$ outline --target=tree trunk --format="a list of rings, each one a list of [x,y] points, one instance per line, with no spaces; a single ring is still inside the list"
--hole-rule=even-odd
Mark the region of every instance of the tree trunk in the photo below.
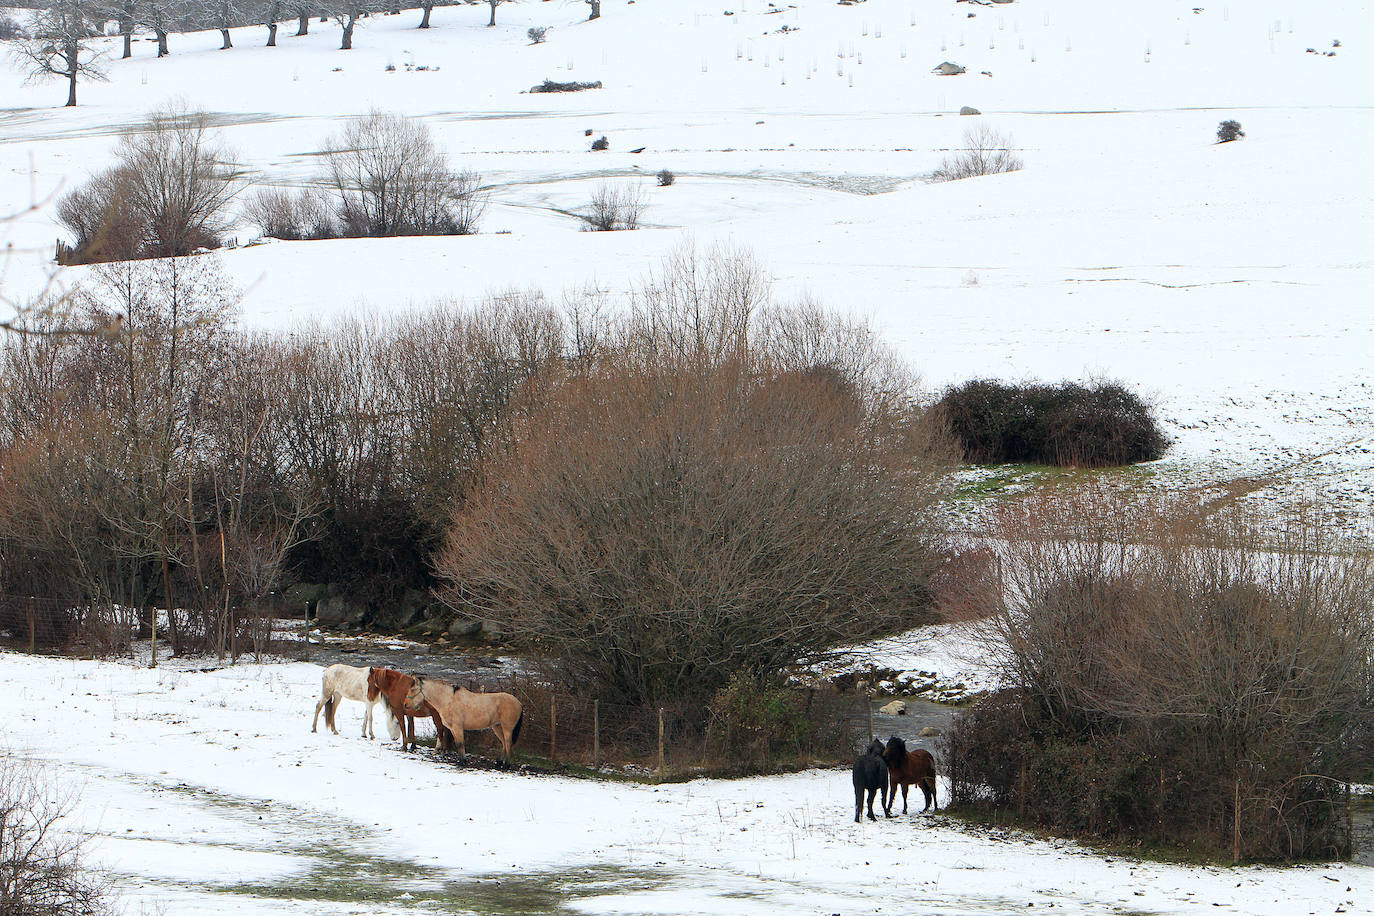
[[[587,0],[591,8],[591,10],[588,21],[594,20],[600,18],[601,12],[601,4],[600,0]]]
[[[268,31],[269,33],[266,47],[276,47],[276,39],[278,26],[276,22],[268,23]]]
[[[353,33],[355,22],[351,19],[343,28],[341,50],[351,50]]]
[[[157,40],[157,57],[159,58],[169,55],[167,44],[167,31],[155,28],[155,33]]]
[[[77,97],[76,93],[77,87],[77,68],[73,65],[68,73],[69,83],[69,94],[65,107],[73,107],[77,105]]]
[[[423,12],[422,23],[417,27],[421,29],[426,29],[430,28],[430,21],[433,4],[426,4],[422,6]]]
[[[221,28],[222,42],[221,50],[230,49],[233,47],[229,29],[227,28]]]
[[[488,23],[488,27],[494,27],[496,24],[496,8],[500,0],[488,0],[490,7],[490,19]]]
[[[121,17],[119,21],[120,32],[123,38],[123,46],[122,59],[127,59],[132,57],[132,33],[134,26],[133,18]]]
[[[298,27],[297,36],[303,36],[308,34],[309,20],[309,12],[302,12],[298,14]]]

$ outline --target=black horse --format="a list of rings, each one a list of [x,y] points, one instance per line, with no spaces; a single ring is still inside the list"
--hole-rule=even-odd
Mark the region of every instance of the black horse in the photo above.
[[[876,794],[881,792],[883,805],[886,813],[888,798],[888,767],[883,757],[884,747],[882,741],[875,738],[866,751],[856,759],[853,768],[853,783],[855,795],[855,823],[861,822],[865,790],[867,793],[868,819],[876,821],[873,806]]]

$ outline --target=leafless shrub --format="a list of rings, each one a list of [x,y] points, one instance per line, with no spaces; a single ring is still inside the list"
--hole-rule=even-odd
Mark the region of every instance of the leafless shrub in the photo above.
[[[1003,135],[984,124],[966,130],[963,139],[963,147],[947,156],[931,178],[936,181],[948,181],[1020,170],[1024,164],[1012,145],[1012,138],[1008,135]]]
[[[656,177],[658,186],[663,187],[672,186],[675,182],[675,174],[666,168],[657,173]]]
[[[451,171],[425,123],[397,114],[376,111],[350,122],[341,134],[327,142],[325,184],[337,197],[345,234],[375,237],[406,235],[474,234],[487,200],[475,173]]]
[[[547,27],[532,27],[527,30],[527,36],[531,41],[532,44],[537,44],[545,41],[547,31]]]
[[[516,429],[511,451],[491,464],[466,506],[457,512],[435,568],[448,584],[444,599],[458,612],[498,621],[523,645],[552,660],[554,677],[595,689],[607,701],[642,703],[710,698],[738,671],[767,679],[793,663],[823,657],[839,644],[909,627],[932,613],[927,579],[938,558],[940,536],[921,520],[943,477],[942,455],[917,433],[917,408],[872,397],[844,373],[824,366],[794,367],[774,363],[762,338],[771,324],[747,306],[762,278],[693,259],[679,261],[651,284],[595,361],[547,383],[545,398]]]
[[[586,213],[581,216],[585,224],[584,228],[595,231],[633,230],[638,228],[640,218],[646,206],[638,185],[630,184],[612,185],[603,183],[593,194]]]
[[[603,135],[592,142],[590,149],[593,151],[604,151],[609,149],[609,139]]]
[[[76,806],[74,797],[55,789],[41,769],[8,751],[0,750],[0,911],[11,916],[103,916],[114,912],[107,881],[83,865],[83,853],[88,841],[84,834],[68,832],[65,823]]]
[[[1332,553],[1320,516],[1298,517],[1285,524],[1185,502],[1143,507],[1091,495],[1074,500],[1038,501],[1010,511],[995,539],[1004,600],[989,626],[1010,694],[974,712],[950,736],[951,769],[957,799],[989,798],[1058,829],[1140,841],[1195,843],[1242,859],[1349,855],[1339,782],[1367,775],[1367,745],[1374,732],[1374,679],[1367,650],[1374,636],[1374,559]]]
[[[230,162],[228,152],[216,143],[208,114],[171,105],[153,113],[142,127],[123,136],[116,152],[116,164],[64,198],[59,206],[59,220],[78,238],[72,254],[77,261],[101,261],[132,258],[172,257],[190,254],[198,249],[219,247],[228,205],[242,185],[238,170]]]
[[[341,231],[326,195],[317,189],[294,190],[281,188],[263,188],[246,198],[242,213],[243,217],[258,226],[264,236],[285,240],[326,239],[339,237]]]

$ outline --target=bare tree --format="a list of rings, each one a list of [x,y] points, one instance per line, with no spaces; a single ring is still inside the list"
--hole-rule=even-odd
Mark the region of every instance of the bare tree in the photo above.
[[[1020,170],[1023,166],[1023,162],[1012,145],[1012,138],[1008,135],[1002,135],[986,124],[966,129],[963,139],[963,147],[947,156],[932,176],[935,181],[948,181]]]
[[[382,0],[329,0],[321,10],[340,25],[342,31],[340,50],[352,50],[354,29],[359,21],[379,11],[382,7]]]
[[[183,8],[179,0],[138,0],[138,23],[153,31],[157,41],[157,55],[159,59],[169,54],[168,45],[168,35],[176,26]]]
[[[133,33],[138,17],[138,0],[115,0],[105,7],[105,15],[117,21],[123,45],[121,59],[128,59],[132,57],[132,41]]]
[[[256,5],[259,22],[268,30],[268,36],[265,47],[276,47],[278,27],[286,8],[285,0],[264,0]]]
[[[100,54],[92,47],[90,39],[99,34],[96,25],[100,18],[100,8],[86,0],[57,0],[39,11],[35,18],[31,37],[17,41],[15,54],[27,69],[29,82],[55,77],[68,80],[67,107],[76,106],[78,77],[102,82],[106,77]]]
[[[326,143],[326,186],[339,197],[345,231],[352,235],[381,236],[416,234],[469,234],[475,231],[486,201],[475,174],[451,171],[425,123],[397,114],[375,111],[348,124],[341,134]]]
[[[238,0],[203,0],[199,10],[201,19],[210,27],[220,31],[222,39],[221,50],[233,48],[230,28],[241,24],[244,18],[244,12]]]
[[[227,150],[217,142],[208,114],[174,106],[154,112],[142,128],[124,135],[116,151],[117,163],[63,198],[57,216],[76,237],[73,261],[95,261],[139,257],[164,257],[186,255],[198,249],[219,247],[227,206],[242,186],[241,172],[234,165]]]

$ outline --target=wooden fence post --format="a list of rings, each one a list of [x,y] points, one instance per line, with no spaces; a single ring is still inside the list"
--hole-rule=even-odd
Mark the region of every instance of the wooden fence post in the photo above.
[[[1235,783],[1234,805],[1233,816],[1233,864],[1238,864],[1240,860],[1241,839],[1240,838],[1240,783],[1238,778]]]
[[[1346,828],[1347,850],[1347,858],[1354,860],[1355,852],[1353,841],[1353,827],[1351,803],[1351,787],[1348,781],[1345,785],[1345,812]]]
[[[599,714],[599,699],[594,699],[593,704],[593,765],[595,769],[600,767]]]
[[[30,596],[27,609],[28,639],[28,650],[31,655],[36,651],[36,611],[35,606],[36,600],[34,596]]]
[[[556,762],[557,760],[557,727],[556,704],[556,694],[551,694],[550,703],[551,730],[550,735],[550,760]]]
[[[658,772],[660,779],[665,771],[664,728],[664,711],[663,707],[659,707],[658,712]]]

